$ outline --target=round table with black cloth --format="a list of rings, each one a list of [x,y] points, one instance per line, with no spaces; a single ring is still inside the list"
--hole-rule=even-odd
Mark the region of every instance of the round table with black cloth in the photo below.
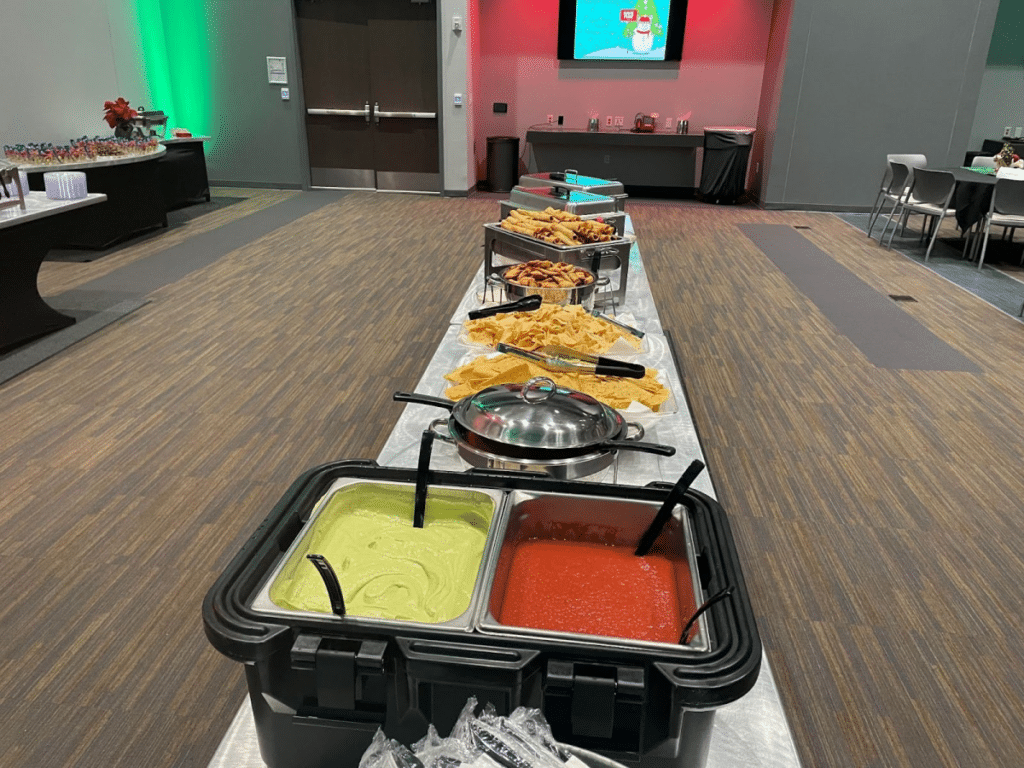
[[[996,179],[995,174],[987,174],[959,167],[938,169],[952,174],[957,183],[953,199],[953,207],[956,211],[956,220],[961,231],[965,233],[986,215],[989,209]]]

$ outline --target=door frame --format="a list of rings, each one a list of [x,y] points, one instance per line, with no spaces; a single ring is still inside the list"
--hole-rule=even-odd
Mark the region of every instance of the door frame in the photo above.
[[[313,189],[309,157],[308,134],[306,128],[306,105],[303,86],[296,0],[291,0],[290,7],[293,47],[295,53],[293,70],[295,74],[295,83],[292,100],[297,103],[296,129],[300,137],[299,146],[300,160],[303,164],[303,190],[308,191]],[[444,108],[446,104],[442,87],[443,83],[443,38],[445,29],[442,25],[442,0],[433,0],[435,6],[437,73],[438,113],[438,157],[440,181],[439,192],[408,192],[412,194],[434,194],[445,196],[446,185],[444,147]]]

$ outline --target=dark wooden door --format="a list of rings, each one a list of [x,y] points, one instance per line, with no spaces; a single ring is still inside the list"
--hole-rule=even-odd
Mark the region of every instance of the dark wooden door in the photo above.
[[[436,2],[432,0],[297,0],[296,8],[312,185],[318,186],[440,192],[439,154]]]

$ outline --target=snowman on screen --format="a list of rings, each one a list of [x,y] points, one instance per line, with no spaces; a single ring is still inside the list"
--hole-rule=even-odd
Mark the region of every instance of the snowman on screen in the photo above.
[[[663,29],[653,0],[637,0],[635,8],[635,21],[630,21],[624,29],[623,36],[631,39],[633,51],[637,53],[647,53],[653,49],[654,37],[663,34]]]

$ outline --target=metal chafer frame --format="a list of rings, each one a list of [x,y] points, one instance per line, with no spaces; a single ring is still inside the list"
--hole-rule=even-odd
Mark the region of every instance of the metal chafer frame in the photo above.
[[[628,283],[629,258],[632,242],[624,238],[608,242],[575,246],[559,246],[501,228],[500,224],[484,224],[484,291],[486,297],[489,286],[488,278],[511,264],[537,260],[561,261],[588,269],[596,274],[600,271],[618,271],[618,285],[596,293],[594,307],[609,307],[624,304]]]
[[[580,175],[575,169],[568,169],[562,172],[550,172],[522,175],[519,180],[519,187],[530,187],[557,186],[567,189],[605,196],[614,199],[616,211],[622,212],[628,195],[625,193],[624,186],[621,182]]]
[[[625,233],[626,213],[617,211],[609,213],[577,214],[581,219],[588,220],[598,220],[613,227],[617,236],[622,237]],[[514,210],[520,209],[533,210],[544,210],[523,204],[517,204],[510,200],[506,200],[499,203],[500,217],[503,221]]]

